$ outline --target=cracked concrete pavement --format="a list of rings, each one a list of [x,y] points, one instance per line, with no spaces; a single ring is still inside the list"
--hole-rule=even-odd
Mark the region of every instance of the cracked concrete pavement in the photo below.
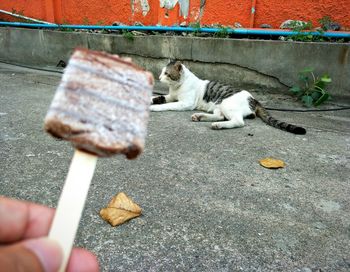
[[[297,136],[267,126],[259,119],[247,120],[245,127],[232,130],[214,131],[209,128],[209,123],[194,123],[190,121],[191,112],[173,112],[151,113],[145,152],[141,157],[134,161],[128,161],[122,156],[99,160],[90,190],[76,239],[75,245],[87,248],[97,255],[102,271],[336,271],[350,271],[350,188],[349,183],[350,163],[350,110],[339,111],[302,113],[273,111],[273,115],[280,119],[302,125],[307,129],[307,135]],[[56,140],[43,132],[43,120],[60,78],[61,74],[33,70],[0,63],[0,195],[32,201],[55,207],[65,178],[73,151],[69,143]],[[98,213],[117,192],[124,191],[143,208],[143,215],[115,229],[101,219]],[[301,105],[288,96],[253,90],[255,94],[266,106],[280,108],[295,108]],[[287,167],[277,170],[265,169],[258,164],[259,159],[271,156],[285,161]],[[331,102],[321,108],[337,107]]]

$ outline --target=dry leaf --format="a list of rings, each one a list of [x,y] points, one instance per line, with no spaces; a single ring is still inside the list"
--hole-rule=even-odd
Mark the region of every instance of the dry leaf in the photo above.
[[[130,211],[136,213],[141,213],[142,209],[125,194],[126,193],[121,192],[112,198],[108,205],[108,208],[116,208],[125,210]]]
[[[102,208],[100,212],[100,216],[105,220],[111,224],[112,226],[116,226],[122,224],[131,219],[139,216],[141,214],[115,208]]]
[[[100,214],[101,217],[108,222],[113,226],[116,226],[122,224],[127,221],[133,218],[140,216],[142,211],[139,205],[132,201],[125,193],[122,192],[115,195],[109,203],[107,208],[101,209]]]
[[[266,168],[273,169],[281,168],[285,167],[285,163],[281,160],[276,159],[267,157],[269,158],[260,159],[262,160],[259,161],[262,166]]]

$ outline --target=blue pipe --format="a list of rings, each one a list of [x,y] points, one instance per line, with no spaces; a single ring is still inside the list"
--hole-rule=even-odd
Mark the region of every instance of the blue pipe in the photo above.
[[[139,31],[156,31],[163,32],[167,31],[178,32],[195,32],[216,33],[222,31],[222,29],[216,28],[198,28],[188,27],[170,26],[172,27],[164,26],[111,26],[89,25],[70,25],[48,24],[38,24],[15,22],[0,22],[0,26],[23,27],[30,28],[53,29],[75,29],[98,30],[116,30]],[[326,37],[331,38],[350,38],[350,32],[327,32],[321,33],[316,31],[306,32],[298,32],[286,30],[279,30],[257,29],[242,29],[244,28],[232,29],[228,28],[227,30],[227,34],[249,35],[259,35],[278,36],[305,35],[310,35]]]

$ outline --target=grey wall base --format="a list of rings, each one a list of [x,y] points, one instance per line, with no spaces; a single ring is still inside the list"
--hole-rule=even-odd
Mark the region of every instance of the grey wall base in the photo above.
[[[298,82],[297,72],[307,67],[313,67],[317,75],[328,73],[333,81],[329,89],[332,95],[338,100],[345,100],[350,101],[350,43],[308,43],[262,40],[234,39],[203,38],[175,36],[135,36],[133,40],[129,40],[121,35],[87,33],[83,32],[72,32],[10,28],[0,28],[0,60],[20,64],[38,66],[55,67],[61,59],[66,63],[75,47],[83,47],[132,57],[134,61],[158,77],[162,67],[171,59],[178,59],[183,61],[194,73],[203,78],[220,81],[244,88],[255,87],[262,87],[266,89],[285,91]]]

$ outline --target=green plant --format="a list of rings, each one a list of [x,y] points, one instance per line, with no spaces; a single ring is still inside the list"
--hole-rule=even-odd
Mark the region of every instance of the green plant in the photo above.
[[[325,16],[321,18],[318,21],[320,24],[323,30],[325,31],[327,30],[327,26],[329,26],[332,22],[332,20],[330,16]]]
[[[225,38],[229,37],[229,31],[228,33],[229,27],[220,26],[219,31],[214,34],[214,37],[221,38]]]
[[[200,28],[201,28],[200,22],[197,22],[189,24],[189,27],[193,28],[193,34],[194,36],[198,36],[200,32]]]
[[[326,89],[327,84],[331,83],[332,81],[328,74],[325,74],[319,77],[315,76],[313,68],[306,68],[299,72],[298,75],[302,86],[293,86],[290,90],[293,94],[297,95],[301,100],[307,107],[318,106],[328,100],[330,96]]]
[[[310,30],[314,27],[313,26],[311,22],[309,22],[293,21],[289,24],[290,29],[297,32],[308,30]]]
[[[296,41],[307,42],[326,41],[326,38],[322,37],[323,33],[324,35],[324,30],[322,29],[316,29],[317,35],[312,34],[311,32],[313,28],[313,26],[311,22],[304,22],[294,21],[290,23],[290,27],[292,31],[296,32],[295,34],[290,36],[289,39]]]
[[[126,30],[122,30],[122,33],[123,37],[130,41],[133,41],[134,40],[134,36],[136,36],[131,32]]]

